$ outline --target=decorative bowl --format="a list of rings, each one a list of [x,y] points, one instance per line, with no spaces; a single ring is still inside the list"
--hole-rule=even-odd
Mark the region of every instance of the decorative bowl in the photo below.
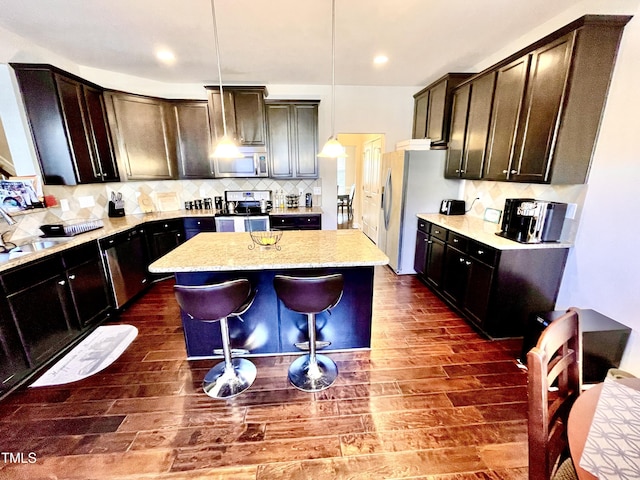
[[[279,251],[281,247],[278,244],[282,236],[282,231],[273,230],[269,231],[251,231],[250,234],[253,243],[247,248],[251,249],[255,249],[256,245],[264,248],[270,248],[274,247]]]

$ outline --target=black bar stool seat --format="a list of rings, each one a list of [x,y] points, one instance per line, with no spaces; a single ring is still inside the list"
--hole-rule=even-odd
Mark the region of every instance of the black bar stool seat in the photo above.
[[[252,385],[257,375],[257,370],[254,364],[248,360],[240,358],[232,358],[227,317],[241,315],[249,309],[255,298],[256,291],[252,289],[249,281],[245,279],[238,279],[211,285],[197,286],[174,285],[174,290],[178,303],[183,311],[191,318],[206,322],[220,322],[224,361],[214,366],[206,375],[203,382],[203,388],[206,394],[214,398],[224,399],[233,397],[243,392]]]
[[[330,387],[337,380],[338,368],[334,361],[324,355],[316,355],[316,315],[337,305],[343,294],[344,279],[341,273],[323,276],[313,277],[295,277],[283,275],[276,275],[274,279],[274,287],[277,295],[286,307],[294,312],[306,314],[307,316],[309,343],[309,354],[299,357],[290,365],[288,376],[290,382],[294,387],[307,392],[316,392]]]

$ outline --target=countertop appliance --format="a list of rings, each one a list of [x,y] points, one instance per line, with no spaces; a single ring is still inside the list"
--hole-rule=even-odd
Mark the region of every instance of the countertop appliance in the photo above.
[[[568,204],[525,198],[516,198],[514,199],[506,199],[501,229],[497,234],[506,238],[522,243],[532,243],[555,242],[560,240]]]
[[[147,268],[147,257],[144,228],[140,227],[102,239],[99,241],[106,272],[109,274],[112,294],[115,301],[115,306],[118,310],[143,290],[150,277]]]
[[[466,204],[464,200],[446,199],[442,200],[440,208],[440,214],[447,215],[465,215]]]
[[[225,191],[224,196],[227,209],[215,215],[215,221],[216,231],[223,232],[264,231],[269,231],[269,218],[268,213],[271,208],[271,191],[267,190],[236,190],[232,191]],[[230,209],[231,205],[234,209]]]
[[[262,149],[256,150],[254,149],[250,152],[246,152],[244,157],[231,159],[221,158],[214,158],[213,161],[214,172],[216,177],[238,177],[242,178],[257,177],[268,177],[268,157],[266,149]]]
[[[446,150],[399,150],[382,155],[383,188],[382,193],[382,216],[379,233],[378,246],[390,259],[389,266],[398,274],[411,274],[416,272],[413,267],[418,213],[439,213],[442,198],[453,198],[461,196],[462,181],[443,178],[446,158]]]

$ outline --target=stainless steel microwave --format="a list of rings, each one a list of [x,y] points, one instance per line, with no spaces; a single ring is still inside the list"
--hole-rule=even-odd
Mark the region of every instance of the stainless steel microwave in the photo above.
[[[267,151],[260,152],[246,153],[245,157],[232,159],[213,158],[214,172],[216,177],[238,177],[242,178],[251,177],[268,177],[268,160]]]

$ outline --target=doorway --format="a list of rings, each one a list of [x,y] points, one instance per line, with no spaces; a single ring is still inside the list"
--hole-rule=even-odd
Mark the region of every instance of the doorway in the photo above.
[[[348,156],[344,159],[338,159],[337,164],[338,204],[338,228],[355,228],[361,230],[376,244],[380,212],[381,175],[380,170],[381,155],[384,150],[384,134],[369,134],[339,134],[338,139],[345,149]],[[350,194],[352,187],[354,192],[350,208],[342,206],[340,201]]]

